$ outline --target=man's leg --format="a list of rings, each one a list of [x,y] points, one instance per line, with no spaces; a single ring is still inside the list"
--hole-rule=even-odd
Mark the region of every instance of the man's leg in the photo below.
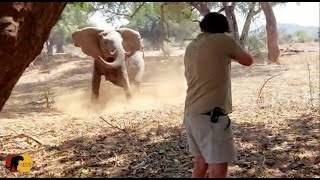
[[[201,154],[201,153],[195,140],[192,132],[192,128],[190,125],[190,121],[197,121],[197,119],[192,119],[190,116],[186,115],[185,114],[184,120],[184,124],[186,129],[188,142],[190,152],[195,156],[194,164],[194,168],[192,174],[192,178],[202,178],[206,177],[207,172],[208,168],[208,164],[206,163],[204,158]]]
[[[233,162],[236,158],[235,150],[233,142],[233,136],[231,126],[226,129],[226,128],[229,123],[227,117],[219,118],[218,123],[211,123],[210,116],[202,115],[194,115],[188,118],[192,119],[196,119],[197,121],[189,121],[188,127],[192,130],[190,131],[193,136],[188,136],[189,142],[189,144],[195,144],[203,159],[206,159],[203,161],[209,165],[207,165],[209,177],[220,177],[224,178],[227,177],[228,162]]]
[[[226,163],[210,164],[209,163],[208,172],[209,178],[226,178],[227,176],[228,167],[228,163],[226,161]]]
[[[208,164],[205,161],[204,157],[202,156],[197,156],[195,157],[194,170],[193,168],[192,178],[205,178],[207,173],[208,168]]]

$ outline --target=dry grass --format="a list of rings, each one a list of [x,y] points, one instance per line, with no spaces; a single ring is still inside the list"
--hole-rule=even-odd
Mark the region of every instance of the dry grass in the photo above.
[[[185,131],[182,125],[183,111],[183,104],[186,87],[183,74],[182,58],[178,57],[175,61],[147,61],[145,82],[142,88],[142,94],[137,94],[131,103],[126,103],[122,90],[103,81],[101,92],[101,103],[94,106],[90,104],[91,68],[92,60],[71,58],[65,59],[54,59],[51,64],[34,69],[27,70],[16,86],[9,100],[0,115],[0,136],[20,134],[25,134],[41,142],[37,143],[29,138],[8,138],[0,137],[1,156],[0,160],[4,161],[8,153],[28,152],[35,162],[30,174],[10,174],[1,166],[0,177],[190,177],[192,166],[192,157],[188,151]],[[319,52],[313,52],[284,57],[280,61],[281,65],[255,65],[251,67],[244,67],[233,64],[232,78],[233,103],[234,111],[231,115],[232,119],[239,160],[230,167],[230,177],[320,177],[319,133]],[[45,100],[42,95],[47,87],[51,88],[54,93],[55,104],[47,109]],[[313,101],[313,109],[310,105],[309,74],[306,62],[310,63],[310,73]],[[282,73],[267,82],[258,101],[258,93],[265,81],[278,73]],[[101,120],[99,116],[103,116],[108,123]],[[109,123],[118,127],[113,128]]]

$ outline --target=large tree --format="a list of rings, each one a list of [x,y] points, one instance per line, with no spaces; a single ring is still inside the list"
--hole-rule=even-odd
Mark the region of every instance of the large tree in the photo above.
[[[67,2],[1,2],[0,5],[0,69],[0,112],[9,97],[15,85],[25,70],[28,66],[42,50],[44,43],[48,38],[52,28],[58,20]]]
[[[260,3],[262,10],[264,13],[266,21],[267,40],[268,53],[268,57],[269,61],[274,62],[278,62],[278,59],[280,55],[280,52],[278,43],[278,39],[277,24],[275,16],[273,12],[272,6],[270,2],[260,2]]]
[[[261,11],[261,7],[260,9],[259,3],[255,2],[240,2],[242,3],[238,3],[238,11],[244,15],[245,15],[245,22],[243,26],[239,41],[240,41],[240,45],[243,47],[245,47],[250,29],[250,27],[255,15],[259,14]]]

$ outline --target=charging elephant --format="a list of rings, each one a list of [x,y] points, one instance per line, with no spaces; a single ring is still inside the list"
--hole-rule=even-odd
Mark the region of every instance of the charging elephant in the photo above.
[[[81,48],[83,52],[89,56],[93,57],[94,61],[92,81],[92,101],[98,100],[99,96],[99,91],[101,80],[101,76],[104,75],[106,80],[111,82],[117,86],[123,87],[125,92],[126,98],[129,99],[132,97],[131,84],[135,84],[138,88],[143,76],[145,65],[142,50],[143,50],[141,38],[139,32],[133,30],[128,28],[122,28],[115,30],[104,30],[92,27],[87,27],[74,32],[72,35],[74,45]]]

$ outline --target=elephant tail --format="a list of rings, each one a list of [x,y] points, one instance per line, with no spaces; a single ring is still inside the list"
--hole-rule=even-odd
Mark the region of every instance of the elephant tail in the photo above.
[[[144,47],[143,45],[141,48],[141,50],[143,54],[143,58],[145,58],[145,54]]]
[[[145,53],[143,49],[143,58],[145,58]]]

